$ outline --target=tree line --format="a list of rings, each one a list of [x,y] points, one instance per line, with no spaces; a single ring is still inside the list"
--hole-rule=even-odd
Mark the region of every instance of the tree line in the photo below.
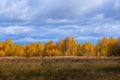
[[[25,45],[26,44],[21,45],[16,43],[12,43],[14,42],[10,39],[5,40],[7,41],[1,42],[0,43],[0,55],[1,57],[6,56],[23,56],[27,57],[38,56],[120,56],[120,38],[117,39],[112,37],[110,38],[103,37],[103,38],[98,40],[97,44],[95,45],[90,42],[88,42],[80,44],[75,41],[73,37],[68,37],[64,39],[62,39],[58,42],[56,43],[55,44],[52,40],[44,44],[40,43],[32,43]]]

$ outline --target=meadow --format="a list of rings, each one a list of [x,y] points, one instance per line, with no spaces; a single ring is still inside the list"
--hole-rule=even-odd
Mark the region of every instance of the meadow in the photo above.
[[[120,80],[120,58],[118,57],[108,57],[110,58],[104,57],[74,57],[70,56],[72,57],[0,57],[0,80]]]

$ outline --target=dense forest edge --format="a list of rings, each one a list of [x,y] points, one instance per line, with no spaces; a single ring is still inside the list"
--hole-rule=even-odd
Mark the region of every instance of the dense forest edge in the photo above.
[[[81,44],[77,43],[73,37],[68,37],[64,39],[62,39],[58,42],[56,43],[55,44],[52,40],[44,44],[42,43],[35,43],[25,44],[27,45],[23,44],[22,45],[15,43],[13,43],[12,39],[7,39],[7,40],[3,42],[2,40],[0,43],[0,57],[12,56],[27,57],[31,57],[48,56],[93,56],[98,57],[105,56],[103,57],[116,56],[120,56],[120,38],[117,39],[112,37],[110,38],[103,37],[103,38],[98,40],[97,44],[95,45],[90,42],[83,43]]]

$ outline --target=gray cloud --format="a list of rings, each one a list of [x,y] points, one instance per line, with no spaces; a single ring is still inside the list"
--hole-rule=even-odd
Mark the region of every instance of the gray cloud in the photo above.
[[[0,0],[0,39],[3,40],[9,37],[13,38],[15,42],[19,42],[30,41],[28,42],[35,41],[39,41],[39,40],[43,42],[53,39],[54,41],[58,41],[61,37],[73,36],[78,42],[81,41],[91,41],[95,42],[99,38],[103,37],[104,36],[110,37],[111,36],[119,37],[120,35],[119,31],[120,31],[119,26],[120,28],[120,5],[120,1],[118,0],[91,0],[93,1],[87,0],[18,0],[20,1],[14,0]]]

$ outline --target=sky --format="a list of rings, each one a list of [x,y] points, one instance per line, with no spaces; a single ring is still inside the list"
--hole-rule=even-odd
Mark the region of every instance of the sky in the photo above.
[[[71,36],[75,38],[75,39],[78,43],[82,43],[90,41],[94,43],[95,43],[100,39],[105,36],[108,37],[116,37],[116,38],[120,37],[120,0],[0,0],[0,41],[4,41],[9,38],[10,38],[16,43],[23,43],[40,42],[44,43],[50,41],[48,40],[53,40],[54,42],[58,42],[61,38],[65,38],[69,36]]]

